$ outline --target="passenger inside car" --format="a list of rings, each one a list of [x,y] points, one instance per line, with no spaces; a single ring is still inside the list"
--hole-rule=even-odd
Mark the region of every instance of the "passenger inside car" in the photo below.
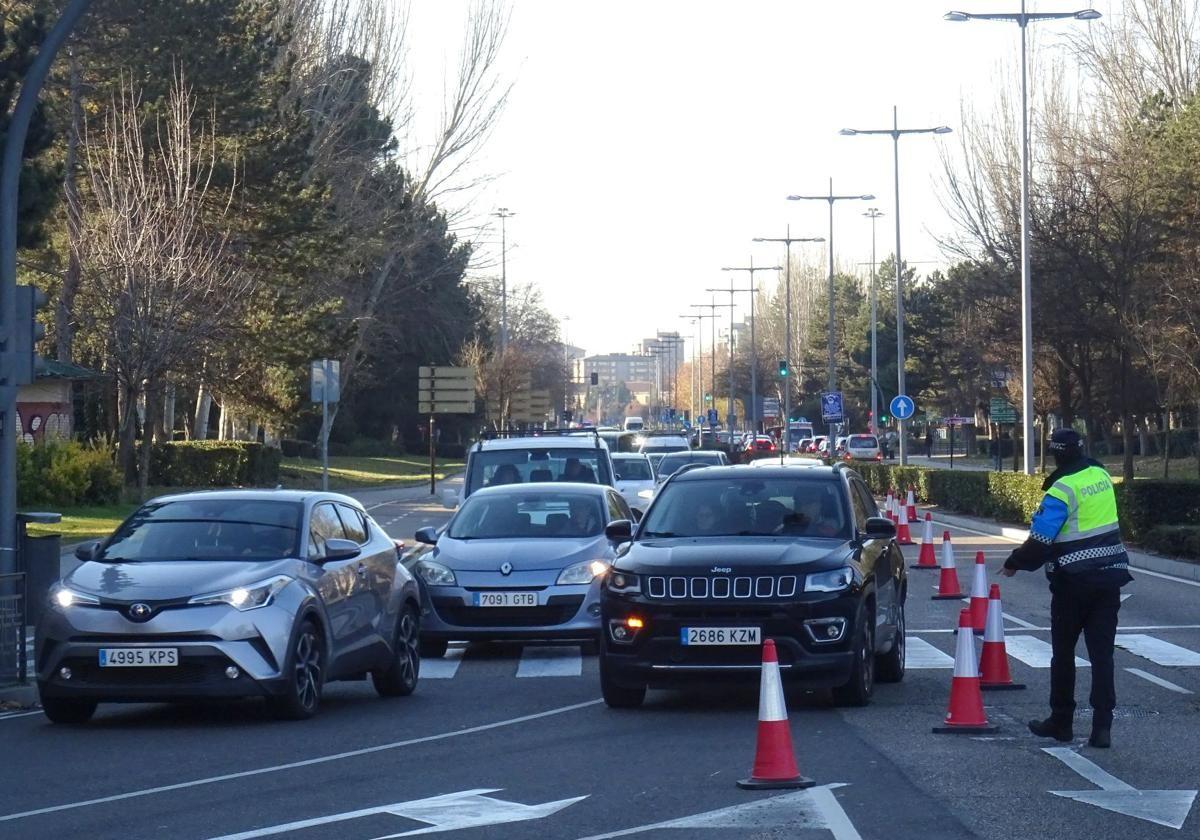
[[[565,482],[596,483],[595,475],[591,468],[582,464],[578,458],[571,457],[566,460],[564,469],[559,480]]]
[[[784,517],[779,530],[783,533],[822,537],[835,537],[841,532],[841,511],[836,499],[824,488],[814,488],[798,487],[793,496],[793,512]]]
[[[498,466],[492,476],[487,486],[496,486],[520,483],[522,480],[520,474],[515,465],[506,463]]]
[[[597,534],[601,524],[597,505],[594,500],[586,498],[574,498],[569,501],[570,513],[570,529],[573,534],[580,536],[589,536]]]

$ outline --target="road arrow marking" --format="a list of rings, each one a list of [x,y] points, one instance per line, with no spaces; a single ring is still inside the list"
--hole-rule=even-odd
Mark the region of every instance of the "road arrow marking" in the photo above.
[[[831,832],[834,840],[863,840],[833,794],[833,789],[843,787],[845,783],[835,783],[792,793],[755,800],[746,803],[667,821],[639,826],[604,834],[590,836],[581,840],[604,840],[666,829],[765,829],[778,828],[789,829],[789,837],[799,829],[825,829]]]
[[[1104,809],[1175,829],[1181,829],[1187,819],[1198,790],[1139,790],[1127,784],[1069,748],[1047,747],[1043,751],[1058,759],[1087,780],[1098,786],[1102,790],[1072,791],[1049,791],[1054,795],[1097,806]]]
[[[251,840],[382,814],[388,814],[430,824],[426,827],[375,838],[373,840],[384,840],[545,818],[588,797],[582,796],[536,805],[529,805],[496,799],[485,795],[496,792],[500,789],[473,789],[424,799],[397,803],[272,826],[231,835],[226,835],[213,840]]]

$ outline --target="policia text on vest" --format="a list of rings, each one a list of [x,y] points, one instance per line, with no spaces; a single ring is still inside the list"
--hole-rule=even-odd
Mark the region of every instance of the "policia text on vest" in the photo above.
[[[1121,540],[1116,501],[1111,478],[1102,465],[1083,456],[1080,437],[1071,430],[1057,430],[1050,441],[1057,468],[1043,483],[1045,495],[1032,520],[1029,538],[1004,562],[1004,575],[1044,567],[1051,588],[1051,715],[1046,721],[1031,721],[1029,727],[1035,734],[1069,742],[1073,737],[1075,648],[1082,632],[1092,666],[1092,685],[1089,700],[1093,710],[1091,745],[1109,747],[1113,711],[1116,705],[1113,654],[1120,602],[1120,587],[1133,580],[1128,571],[1128,556]]]

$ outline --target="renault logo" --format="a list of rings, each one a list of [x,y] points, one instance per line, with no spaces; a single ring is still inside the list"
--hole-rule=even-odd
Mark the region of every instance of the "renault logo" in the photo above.
[[[507,576],[512,573],[513,568],[511,563],[505,561],[500,567],[500,571],[503,575]]]
[[[152,613],[152,609],[148,604],[142,603],[134,603],[129,608],[129,614],[131,619],[138,621],[144,621],[149,619]]]

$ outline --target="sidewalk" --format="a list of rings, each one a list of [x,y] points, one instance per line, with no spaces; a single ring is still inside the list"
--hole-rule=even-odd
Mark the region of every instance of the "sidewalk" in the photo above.
[[[933,514],[934,520],[944,525],[970,530],[1019,542],[1023,542],[1028,536],[1028,529],[956,513],[945,512],[934,506],[919,506],[918,512],[928,511]],[[1127,547],[1131,568],[1139,569],[1189,580],[1200,582],[1200,565],[1168,558]]]

